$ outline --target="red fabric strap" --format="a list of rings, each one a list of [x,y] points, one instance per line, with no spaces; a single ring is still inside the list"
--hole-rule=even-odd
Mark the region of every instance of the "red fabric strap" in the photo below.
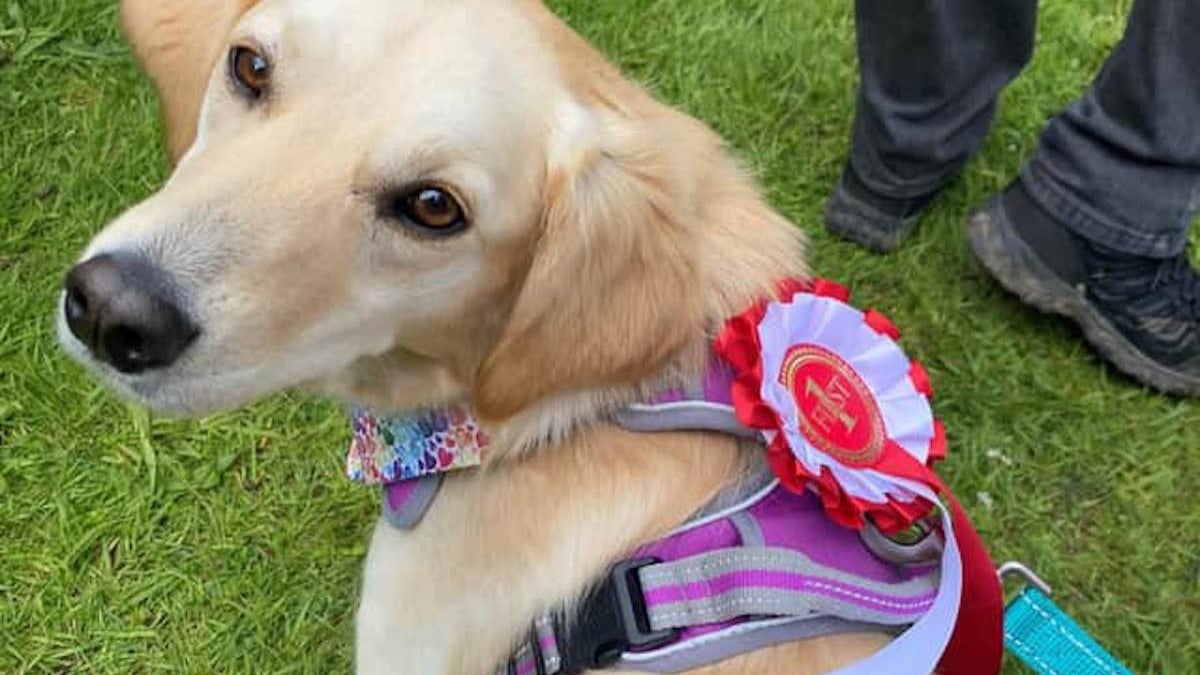
[[[938,675],[993,675],[1000,672],[1003,653],[1003,595],[995,567],[984,544],[956,498],[947,491],[943,491],[949,505],[963,568],[963,589],[958,616],[950,641],[939,664]]]

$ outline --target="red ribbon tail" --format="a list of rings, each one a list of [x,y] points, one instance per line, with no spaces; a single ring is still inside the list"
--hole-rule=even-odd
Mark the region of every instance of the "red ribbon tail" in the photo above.
[[[1000,672],[1003,653],[1003,595],[994,564],[987,550],[958,501],[949,491],[944,491],[951,510],[952,523],[959,548],[963,571],[963,589],[959,612],[952,636],[939,664],[938,671],[939,675],[994,675]]]

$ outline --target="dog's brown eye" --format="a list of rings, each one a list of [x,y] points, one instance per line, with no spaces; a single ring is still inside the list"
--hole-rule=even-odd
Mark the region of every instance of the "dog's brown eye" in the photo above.
[[[260,53],[248,47],[234,47],[230,52],[230,71],[231,77],[238,89],[248,96],[255,99],[261,98],[266,91],[270,81],[271,65],[268,59]]]
[[[384,206],[385,216],[401,220],[405,224],[429,234],[442,235],[454,234],[464,229],[466,225],[465,211],[459,202],[450,191],[436,186],[425,185],[408,189],[387,199]]]
[[[437,188],[425,188],[417,191],[409,198],[408,209],[408,215],[419,224],[426,227],[440,229],[455,226],[462,218],[461,209],[454,199],[446,192]]]

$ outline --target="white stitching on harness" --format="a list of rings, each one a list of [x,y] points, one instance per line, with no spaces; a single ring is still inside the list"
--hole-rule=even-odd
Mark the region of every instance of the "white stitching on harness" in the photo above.
[[[714,569],[725,569],[728,565],[728,561],[716,560],[696,562],[691,566],[659,571],[648,569],[643,578],[646,590],[653,590],[661,587],[678,585],[682,583],[690,583],[707,582],[703,575],[708,571]],[[897,595],[922,594],[929,591],[919,578],[898,582],[875,582],[894,590]],[[744,558],[739,556],[739,562],[746,564],[766,564],[775,563],[780,560],[779,556],[763,556],[752,554]],[[823,576],[819,570],[813,569],[809,574]],[[906,593],[904,586],[917,586]],[[849,584],[853,582],[841,582]]]
[[[1057,632],[1079,649],[1095,663],[1102,668],[1105,673],[1116,675],[1119,672],[1114,670],[1098,656],[1094,652],[1091,647],[1081,642],[1070,633],[1067,630],[1058,620],[1031,601],[1025,600],[1028,605],[1032,609],[1040,616],[1051,624]]]
[[[1024,642],[1008,631],[1004,631],[1004,636],[1026,656],[1047,671],[1052,675],[1059,675],[1058,671],[1036,654],[1031,646]]]

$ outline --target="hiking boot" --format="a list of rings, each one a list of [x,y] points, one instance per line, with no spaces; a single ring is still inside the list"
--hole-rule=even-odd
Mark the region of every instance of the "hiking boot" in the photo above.
[[[1151,388],[1178,395],[1200,395],[1200,274],[1190,266],[1187,252],[1167,259],[1135,256],[1092,243],[1051,219],[1017,181],[971,216],[968,229],[972,248],[979,261],[1003,287],[1040,311],[1071,317],[1082,329],[1086,340],[1118,369]]]
[[[854,242],[874,252],[887,253],[897,248],[915,227],[921,214],[937,194],[937,190],[921,196],[910,198],[890,198],[875,193],[860,180],[848,163],[826,206],[825,219],[827,229],[836,235]]]

